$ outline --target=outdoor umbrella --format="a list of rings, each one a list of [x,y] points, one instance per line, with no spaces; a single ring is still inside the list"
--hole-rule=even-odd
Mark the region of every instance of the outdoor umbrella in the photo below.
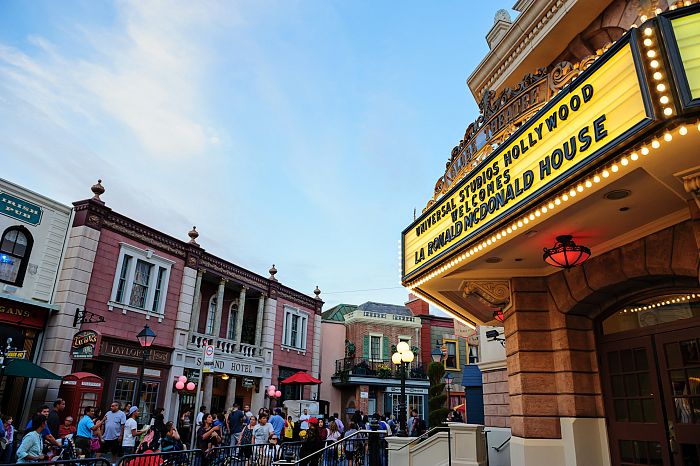
[[[321,380],[315,378],[303,371],[300,371],[281,381],[281,384],[307,385],[317,385],[322,383]]]
[[[3,375],[8,376],[18,376],[30,378],[61,380],[62,377],[37,365],[30,361],[23,359],[12,359],[7,364],[3,372]]]
[[[455,406],[452,408],[453,410],[465,412],[466,408],[465,403],[462,403],[462,404]]]

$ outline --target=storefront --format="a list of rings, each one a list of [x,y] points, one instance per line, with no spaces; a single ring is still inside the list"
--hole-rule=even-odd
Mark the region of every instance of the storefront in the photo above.
[[[579,50],[591,27],[611,19],[610,11],[633,11],[616,19],[631,17],[634,23],[606,29],[616,41],[577,63],[538,63],[552,71],[528,75],[517,87],[498,65],[498,43],[469,81],[483,91],[482,114],[454,150],[448,166],[423,214],[403,232],[403,283],[415,293],[471,326],[498,326],[480,337],[481,345],[505,340],[505,367],[490,373],[486,382],[507,380],[507,424],[512,432],[509,446],[512,465],[557,464],[642,464],[683,465],[700,464],[700,294],[698,283],[698,259],[700,248],[700,124],[700,7],[674,3],[638,16],[630,2],[611,2],[609,6],[586,3],[591,11],[553,9],[547,20],[560,23],[570,14],[591,15],[591,26],[578,35]],[[524,6],[515,26],[500,40],[504,44],[538,35],[537,51],[522,51],[522,61],[561,57],[560,42],[577,31],[564,31],[555,24],[526,36],[535,12]],[[497,93],[486,88],[497,81],[504,87]],[[484,396],[486,419],[492,412],[488,396]]]
[[[143,350],[137,342],[129,342],[107,337],[101,337],[99,345],[91,358],[76,358],[74,353],[74,372],[85,372],[99,375],[104,381],[104,388],[102,398],[102,407],[107,406],[113,401],[119,402],[122,407],[127,403],[136,404],[137,386],[140,376],[143,357]],[[167,379],[170,368],[171,349],[157,347],[151,347],[148,352],[141,389],[141,411],[140,422],[149,422],[151,415],[156,408],[163,407],[166,391],[170,389]]]

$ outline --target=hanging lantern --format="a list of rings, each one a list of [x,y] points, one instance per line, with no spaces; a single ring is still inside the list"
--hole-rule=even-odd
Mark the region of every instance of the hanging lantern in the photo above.
[[[556,242],[553,248],[549,249],[545,247],[543,257],[544,261],[553,266],[566,269],[569,269],[583,263],[590,257],[591,253],[590,249],[584,246],[578,245],[573,241],[571,235],[561,235],[556,238]]]
[[[494,311],[493,315],[494,319],[502,323],[504,322],[505,318],[504,314],[502,310],[497,310],[499,311]]]

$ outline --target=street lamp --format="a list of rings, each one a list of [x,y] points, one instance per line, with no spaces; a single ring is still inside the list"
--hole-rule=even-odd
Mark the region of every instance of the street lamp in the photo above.
[[[415,356],[406,342],[403,341],[398,343],[396,348],[397,350],[392,356],[392,363],[400,367],[401,381],[401,402],[399,414],[399,431],[398,436],[403,437],[408,437],[407,426],[407,421],[406,385],[406,370],[408,365],[414,360]]]
[[[450,393],[452,386],[453,378],[452,374],[448,372],[444,377],[447,394],[447,406],[448,410],[451,410],[451,402]]]
[[[156,335],[148,325],[145,325],[143,329],[137,334],[137,338],[142,349],[142,364],[136,394],[136,400],[135,404],[141,411],[141,399],[143,380],[145,369],[145,364],[150,352],[150,348],[155,340]]]
[[[443,355],[442,351],[440,347],[439,340],[436,340],[436,345],[432,351],[431,354],[431,358],[433,362],[439,363],[442,361]]]

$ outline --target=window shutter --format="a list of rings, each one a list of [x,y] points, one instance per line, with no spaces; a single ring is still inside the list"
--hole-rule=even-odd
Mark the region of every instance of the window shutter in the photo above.
[[[368,359],[369,357],[370,338],[368,334],[363,337],[363,358]]]
[[[385,362],[386,361],[390,359],[389,352],[389,339],[385,336],[382,337],[383,347],[383,354],[382,358]]]

